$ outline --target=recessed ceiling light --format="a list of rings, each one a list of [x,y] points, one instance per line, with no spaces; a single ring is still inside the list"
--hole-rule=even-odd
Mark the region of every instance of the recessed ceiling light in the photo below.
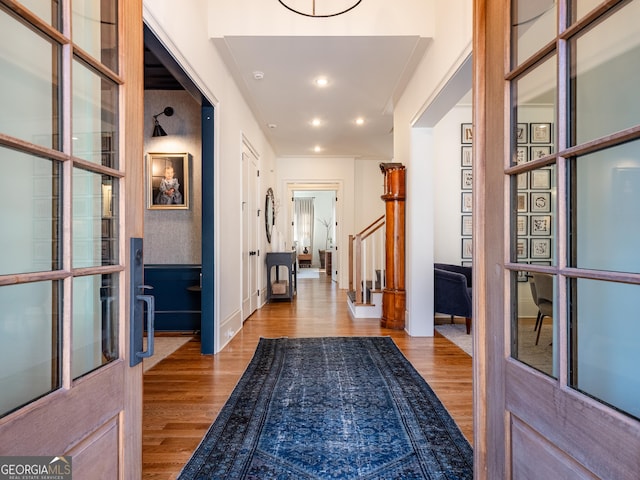
[[[257,80],[262,80],[264,77],[264,73],[261,71],[254,71],[253,74],[254,79]]]
[[[318,118],[314,118],[311,123],[314,127],[317,127],[321,125],[321,120]]]
[[[315,146],[314,148],[314,152],[318,153],[322,151],[322,148],[319,146]]]
[[[364,123],[364,118],[360,117],[359,116],[356,120],[356,124],[359,125],[363,125]]]
[[[328,84],[328,79],[325,77],[317,77],[315,81],[316,86],[321,87],[326,87]]]

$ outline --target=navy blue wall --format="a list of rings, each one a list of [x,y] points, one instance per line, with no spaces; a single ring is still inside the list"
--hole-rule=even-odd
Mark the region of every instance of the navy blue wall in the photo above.
[[[144,266],[144,283],[153,287],[148,293],[155,296],[155,329],[159,331],[201,331],[201,292],[193,287],[200,287],[200,279],[201,265],[160,265],[154,264]]]

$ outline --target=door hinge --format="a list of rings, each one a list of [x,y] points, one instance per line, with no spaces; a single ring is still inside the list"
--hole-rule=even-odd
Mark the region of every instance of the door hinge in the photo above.
[[[261,176],[260,175],[260,171],[258,169],[257,171],[257,177]]]
[[[257,291],[257,295],[259,298],[260,294],[260,289],[258,289]]]

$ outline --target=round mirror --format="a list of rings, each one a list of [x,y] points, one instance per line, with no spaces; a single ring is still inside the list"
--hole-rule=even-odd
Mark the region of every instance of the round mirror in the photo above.
[[[275,222],[275,215],[274,194],[272,189],[268,188],[265,201],[265,222],[266,234],[268,242],[271,243],[271,238],[273,226]]]

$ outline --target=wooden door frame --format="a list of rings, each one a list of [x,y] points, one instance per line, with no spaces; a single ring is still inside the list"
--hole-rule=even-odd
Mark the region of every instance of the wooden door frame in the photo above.
[[[506,55],[509,36],[504,34],[509,22],[509,0],[492,1],[474,0],[473,12],[473,159],[473,204],[474,298],[473,374],[474,392],[474,478],[478,480],[510,478],[509,457],[503,446],[507,444],[506,404],[504,391],[506,370],[505,363],[508,344],[504,319],[506,309],[504,286],[508,276],[504,269],[505,255],[505,214],[507,194],[504,181],[505,135],[505,121],[508,105],[504,80]]]
[[[125,133],[120,158],[125,162],[126,175],[124,194],[120,198],[120,211],[127,213],[121,217],[122,236],[125,247],[121,251],[123,261],[129,266],[130,246],[129,237],[144,237],[144,187],[144,160],[144,81],[142,0],[120,0],[118,5],[121,29],[120,64],[126,79],[120,100],[123,120],[120,131]],[[121,316],[124,320],[125,326],[120,331],[120,344],[125,347],[122,356],[125,360],[124,387],[124,414],[121,419],[122,428],[120,444],[121,470],[120,478],[137,479],[142,478],[142,411],[143,367],[142,363],[132,368],[128,367],[130,320],[128,307],[132,300],[129,295],[130,289],[130,268],[125,269],[125,284],[121,290],[125,306]],[[137,199],[133,202],[126,199]]]

